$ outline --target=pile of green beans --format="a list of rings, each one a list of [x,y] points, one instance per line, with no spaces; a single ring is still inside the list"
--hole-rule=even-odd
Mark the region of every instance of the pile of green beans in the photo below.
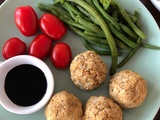
[[[116,71],[117,67],[122,67],[136,52],[141,46],[153,49],[160,49],[160,47],[155,46],[144,43],[143,41],[146,37],[142,30],[140,28],[139,16],[137,11],[135,11],[134,15],[133,15],[128,12],[122,7],[119,4],[116,0],[54,0],[53,3],[49,4],[45,4],[39,3],[38,6],[39,9],[45,12],[48,12],[53,14],[60,18],[68,27],[76,33],[81,36],[83,44],[88,50],[92,50],[96,52],[101,55],[110,55],[112,58],[112,62],[110,70],[110,75],[113,75]],[[119,63],[117,62],[118,60],[118,56],[123,54],[123,52],[127,53],[126,57]]]

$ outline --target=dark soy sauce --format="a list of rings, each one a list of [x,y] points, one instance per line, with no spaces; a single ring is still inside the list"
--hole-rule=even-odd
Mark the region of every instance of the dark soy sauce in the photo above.
[[[5,85],[5,91],[10,100],[14,103],[20,106],[28,106],[33,105],[40,101],[44,95],[45,94],[47,85],[45,76],[44,75],[44,74],[39,68],[32,65],[27,64],[23,64],[15,67],[8,72],[6,76]]]

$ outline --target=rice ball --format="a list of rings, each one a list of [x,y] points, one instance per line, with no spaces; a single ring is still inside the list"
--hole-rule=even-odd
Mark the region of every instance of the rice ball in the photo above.
[[[107,97],[103,96],[91,96],[88,100],[86,104],[84,113],[83,120],[122,120],[122,110],[121,110],[120,106],[111,99]]]
[[[82,104],[80,100],[74,95],[71,93],[69,93],[65,91],[60,91],[62,92],[59,92],[54,95],[53,96],[50,100],[45,110],[45,114],[46,120],[82,120],[83,111],[82,108]]]
[[[102,61],[101,57],[95,52],[93,51],[88,51],[81,53],[76,56],[75,57],[71,63],[70,68],[70,70],[71,78],[74,84],[81,89],[86,90],[93,90],[93,89],[98,87],[106,80],[107,72],[107,68],[106,64]]]
[[[110,81],[109,86],[109,94],[112,99],[118,103],[121,107],[126,108],[132,108],[140,106],[144,101],[147,95],[147,84],[145,80],[144,80],[142,76],[135,72],[130,70],[123,70],[119,72],[118,72],[114,75],[113,76]]]

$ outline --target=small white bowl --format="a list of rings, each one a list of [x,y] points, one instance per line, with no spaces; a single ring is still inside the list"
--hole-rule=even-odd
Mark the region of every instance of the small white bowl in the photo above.
[[[46,63],[39,59],[35,57],[27,55],[18,55],[20,56],[13,57],[3,62],[1,62],[0,67],[0,104],[7,110],[13,113],[20,114],[28,114],[33,113],[39,110],[47,104],[51,97],[53,93],[54,89],[54,79],[53,75],[51,71],[47,65]],[[46,78],[47,85],[46,92],[41,100],[37,103],[33,105],[29,106],[19,106],[13,103],[8,97],[5,91],[4,86],[5,82],[5,78],[7,74],[10,70],[16,66],[20,65],[23,64],[30,64],[35,66],[39,68],[42,70]]]

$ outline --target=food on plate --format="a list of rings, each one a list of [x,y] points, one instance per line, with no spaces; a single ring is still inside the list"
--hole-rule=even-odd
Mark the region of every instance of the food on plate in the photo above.
[[[137,10],[133,13],[129,13],[128,11],[124,9],[118,1],[114,0],[64,0],[62,3],[61,0],[54,0],[54,2],[50,4],[46,4],[40,3],[38,4],[38,8],[43,11],[55,15],[63,21],[70,29],[81,37],[84,45],[88,50],[92,50],[96,52],[100,55],[108,55],[112,56],[112,63],[110,69],[110,75],[113,75],[116,71],[118,66],[118,68],[119,68],[126,64],[139,49],[140,47],[144,47],[154,49],[160,49],[160,47],[148,44],[148,43],[142,40],[147,38],[146,37],[145,33],[141,30],[140,26],[140,22],[144,22],[140,20],[140,16]],[[122,53],[126,54],[122,61],[121,60],[118,64],[118,55],[122,55]]]
[[[143,77],[138,74],[138,73],[131,70],[121,70],[121,71],[114,74],[110,81],[109,86],[109,94],[112,99],[118,103],[121,107],[126,108],[132,108],[140,106],[144,101],[147,95],[147,84]]]
[[[13,37],[9,39],[4,43],[2,50],[2,55],[4,59],[7,59],[13,57],[17,55],[21,55],[26,53],[27,46],[26,45],[23,41],[16,37]]]
[[[51,52],[52,46],[52,42],[51,38],[44,34],[40,34],[36,36],[30,44],[30,45],[28,49],[28,54],[36,57],[41,59],[45,59]]]
[[[91,96],[86,103],[84,113],[83,120],[122,120],[122,118],[123,114],[121,109],[120,106],[111,99],[107,97],[103,96]]]
[[[106,80],[107,72],[107,67],[105,63],[103,62],[101,58],[96,52],[92,51],[86,51],[81,53],[76,56],[75,57],[71,63],[70,68],[70,70],[71,78],[74,84],[81,89],[86,90],[93,90],[93,89],[98,87]]]
[[[61,91],[59,92],[54,95],[53,96],[50,100],[45,110],[45,114],[46,120],[82,120],[83,111],[82,108],[82,104],[80,100],[74,95],[71,93],[69,93],[65,91]]]
[[[56,68],[60,68],[60,69],[68,67],[70,65],[72,58],[72,53],[70,48],[68,44],[63,42],[60,42],[56,44],[53,48],[51,54],[51,60],[53,64]]]
[[[27,36],[31,36],[35,35],[38,30],[39,26],[38,25],[38,17],[34,9],[30,6],[18,6],[20,7],[16,8],[14,15],[14,17],[15,23],[19,30],[23,35],[29,37]]]
[[[118,57],[123,51],[127,49],[127,53],[130,54],[130,50],[131,52],[134,48],[134,52],[132,52],[132,55],[138,50],[140,43],[141,42],[137,43],[138,40],[145,39],[146,37],[143,31],[139,28],[137,24],[136,24],[139,20],[138,16],[135,15],[127,12],[116,0],[104,1],[106,0],[91,0],[87,1],[81,0],[66,0],[62,2],[60,1],[62,0],[55,0],[54,2],[50,4],[46,4],[40,3],[38,4],[38,8],[43,11],[54,14],[55,15],[61,19],[68,27],[80,36],[81,36],[84,46],[89,50],[93,50],[97,52],[99,54],[111,55],[112,57],[112,63],[110,69],[110,75],[112,75],[116,72]],[[130,59],[128,59],[124,61],[126,62]],[[127,57],[131,55],[126,55]]]
[[[39,25],[41,30],[42,30],[42,32],[46,34],[50,37],[54,39],[52,40],[58,40],[62,38],[66,32],[67,31],[66,27],[62,21],[56,16],[52,14],[46,13],[44,14],[43,14],[39,21]]]

